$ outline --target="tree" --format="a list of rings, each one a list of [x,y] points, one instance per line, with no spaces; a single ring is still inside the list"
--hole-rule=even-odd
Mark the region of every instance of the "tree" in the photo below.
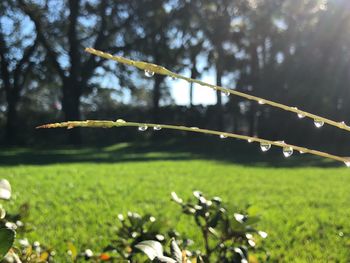
[[[184,54],[184,43],[185,39],[182,38],[181,31],[178,29],[177,24],[182,11],[182,6],[177,5],[177,1],[165,0],[144,0],[135,2],[133,19],[136,23],[140,35],[139,39],[143,39],[134,47],[133,51],[140,52],[141,58],[152,61],[153,63],[167,67],[175,71],[177,71],[181,69],[180,61]],[[155,122],[159,121],[159,115],[160,101],[162,97],[162,87],[164,84],[165,77],[157,74],[154,77],[152,95],[152,99],[153,119]]]
[[[30,34],[32,33],[25,30],[32,25],[28,25],[28,20],[19,10],[15,9],[11,1],[6,0],[0,3],[0,72],[2,83],[1,89],[4,91],[6,100],[6,114],[5,139],[6,143],[11,144],[16,143],[16,135],[19,127],[17,113],[18,107],[21,97],[21,93],[26,85],[28,85],[28,77],[32,72],[32,68],[36,63],[34,57],[36,51],[38,47],[38,41],[37,36]]]
[[[100,59],[95,56],[84,53],[84,47],[91,47],[113,53],[125,50],[127,46],[128,26],[132,16],[129,12],[128,5],[128,1],[109,1],[111,0],[100,1],[66,0],[58,3],[53,1],[30,1],[18,0],[20,8],[30,17],[34,24],[38,40],[45,49],[48,57],[60,79],[62,87],[62,109],[64,113],[65,120],[81,120],[80,103],[81,97],[91,91],[91,81],[94,75],[96,68],[100,66],[104,60]],[[79,144],[81,140],[80,130],[76,129],[70,132],[69,142],[73,144]]]
[[[207,39],[207,45],[209,45],[207,56],[209,65],[214,67],[216,72],[216,85],[221,86],[226,71],[232,72],[236,64],[236,60],[234,50],[232,46],[238,45],[241,36],[241,32],[235,30],[232,24],[239,16],[242,3],[239,1],[235,2],[227,0],[213,1],[205,0],[207,1],[191,1],[191,10],[198,26],[202,32],[205,39]],[[216,93],[217,99],[216,105],[217,109],[216,115],[217,121],[217,128],[221,130],[223,129],[223,117],[222,94],[218,90]]]
[[[190,70],[190,76],[193,80],[197,78],[202,74],[199,71],[198,58],[205,53],[206,50],[204,45],[205,41],[203,34],[201,31],[201,26],[198,22],[198,19],[193,18],[193,2],[189,1],[180,1],[178,2],[178,6],[180,6],[178,13],[176,17],[176,27],[181,33],[184,44],[184,56],[182,56],[183,62]],[[193,106],[193,102],[194,84],[191,82],[189,85],[189,106],[192,107]]]

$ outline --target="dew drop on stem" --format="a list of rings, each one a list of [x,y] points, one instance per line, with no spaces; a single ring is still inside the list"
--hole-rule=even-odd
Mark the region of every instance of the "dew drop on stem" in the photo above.
[[[287,158],[291,156],[292,156],[293,152],[293,148],[291,147],[286,147],[284,148],[283,149],[283,155]]]
[[[122,119],[117,119],[116,122],[119,123],[126,123],[126,121]]]
[[[263,152],[268,152],[266,151],[270,150],[271,146],[271,144],[266,142],[262,142],[261,144],[260,142],[260,147]]]
[[[227,138],[228,136],[224,134],[220,134],[220,138],[223,139]]]
[[[152,71],[148,69],[145,69],[144,73],[146,77],[150,78],[154,76],[155,73]]]
[[[299,119],[302,119],[306,117],[303,113],[298,113],[297,115]]]
[[[141,131],[145,131],[149,128],[148,127],[147,125],[142,125],[138,127],[138,130]]]
[[[316,119],[314,120],[314,124],[316,128],[320,128],[324,126],[324,121]]]
[[[226,90],[222,92],[224,95],[228,97],[229,95],[230,97],[230,93],[231,94],[229,90]]]
[[[162,129],[163,128],[159,125],[157,125],[153,127],[153,130],[158,131]]]

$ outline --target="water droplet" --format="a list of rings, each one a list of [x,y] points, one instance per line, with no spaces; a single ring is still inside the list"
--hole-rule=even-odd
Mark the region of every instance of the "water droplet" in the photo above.
[[[229,95],[230,97],[230,93],[231,94],[229,90],[226,90],[222,92],[224,95],[228,97]]]
[[[174,81],[177,80],[177,77],[173,76],[171,77],[173,81],[174,79]]]
[[[262,142],[261,144],[260,142],[260,147],[263,152],[268,152],[266,151],[270,150],[271,146],[271,144],[266,142]]]
[[[162,129],[163,128],[159,125],[157,125],[153,127],[153,130],[158,131]]]
[[[350,161],[346,161],[344,162],[347,167],[350,168]]]
[[[220,138],[223,139],[227,138],[228,136],[224,134],[220,134]]]
[[[68,125],[67,128],[67,130],[73,129],[75,127],[72,125]]]
[[[298,113],[297,115],[299,119],[302,119],[306,117],[303,113]]]
[[[301,150],[299,152],[300,154],[304,154],[307,153]]]
[[[247,141],[248,143],[252,143],[254,141],[252,139],[248,139]]]
[[[148,127],[147,125],[142,125],[138,127],[138,130],[141,131],[145,131],[149,128]]]
[[[324,121],[316,119],[314,120],[314,124],[316,128],[320,128],[324,126]]]
[[[284,148],[283,149],[283,155],[287,158],[291,156],[292,156],[293,152],[293,148],[291,147],[286,147]]]
[[[118,123],[126,123],[126,121],[122,119],[119,119],[115,121]]]
[[[145,69],[144,73],[146,77],[150,78],[154,76],[155,73],[152,71],[148,69]]]
[[[260,100],[257,102],[261,105],[264,105],[265,103],[265,101],[261,100]]]

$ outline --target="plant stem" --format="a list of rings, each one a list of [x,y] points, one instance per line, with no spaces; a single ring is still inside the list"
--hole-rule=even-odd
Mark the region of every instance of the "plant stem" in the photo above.
[[[121,127],[136,127],[145,126],[149,128],[153,128],[155,127],[163,129],[167,129],[184,131],[215,135],[219,136],[223,136],[243,140],[254,143],[264,143],[272,145],[283,148],[291,148],[295,151],[299,151],[301,153],[306,153],[326,158],[331,159],[342,162],[349,166],[350,162],[350,158],[333,155],[328,153],[302,147],[294,145],[288,144],[282,141],[272,141],[264,139],[231,133],[224,132],[205,129],[201,129],[196,127],[190,127],[159,124],[145,123],[127,122],[123,120],[115,121],[108,121],[88,120],[86,121],[73,121],[57,123],[48,124],[37,127],[38,128],[66,128],[70,129],[78,127],[104,128]]]
[[[202,86],[211,88],[217,91],[220,91],[224,93],[229,93],[233,95],[257,102],[260,104],[264,104],[287,111],[315,120],[321,121],[327,124],[350,132],[350,127],[343,122],[337,122],[314,114],[298,109],[298,108],[289,106],[269,100],[258,97],[234,90],[221,87],[217,85],[213,85],[199,80],[186,77],[176,73],[172,72],[164,67],[154,64],[142,61],[136,61],[122,57],[118,56],[114,56],[108,53],[103,52],[92,48],[86,48],[85,51],[98,56],[116,61],[120,63],[128,65],[133,66],[142,70],[146,69],[151,71],[157,74],[164,75],[179,79],[182,79],[189,82],[196,83]]]

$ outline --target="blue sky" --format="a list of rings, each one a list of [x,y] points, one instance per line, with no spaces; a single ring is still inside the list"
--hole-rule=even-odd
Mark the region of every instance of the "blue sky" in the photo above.
[[[190,98],[189,93],[189,85],[187,81],[181,80],[175,80],[171,85],[171,95],[177,105],[189,105]],[[207,105],[216,103],[216,92],[209,88],[201,86],[195,84],[194,86],[193,101],[194,105],[201,104]],[[203,81],[213,84],[215,84],[214,79],[211,75],[207,75],[202,78]]]

